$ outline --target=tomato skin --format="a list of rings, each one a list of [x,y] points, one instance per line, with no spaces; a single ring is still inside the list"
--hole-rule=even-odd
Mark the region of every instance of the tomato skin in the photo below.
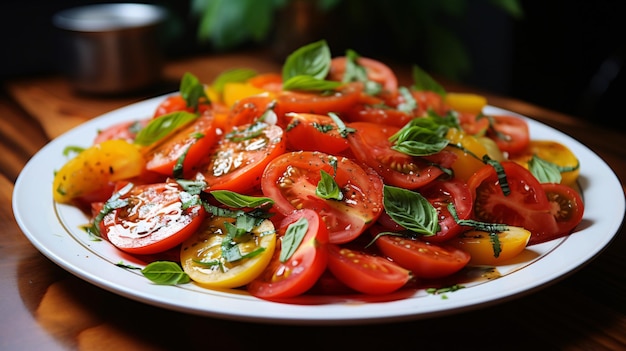
[[[258,95],[250,96],[237,101],[232,107],[228,115],[228,126],[226,130],[229,131],[234,127],[248,125],[256,121],[269,109],[271,109],[276,100],[273,97],[267,94],[262,94]]]
[[[122,251],[134,254],[153,254],[165,251],[178,245],[191,236],[199,226],[206,214],[204,208],[200,205],[195,205],[183,210],[180,195],[182,190],[178,184],[174,182],[134,186],[129,192],[119,198],[129,201],[127,205],[116,209],[105,215],[101,223],[101,235]]]
[[[254,296],[265,299],[279,299],[293,297],[300,295],[309,290],[326,270],[328,259],[328,254],[326,246],[329,240],[328,231],[325,224],[321,218],[315,211],[308,209],[302,209],[295,211],[283,219],[278,229],[279,243],[270,262],[265,270],[254,280],[247,285],[247,290]],[[304,217],[308,222],[308,229],[300,245],[291,257],[285,262],[280,262],[281,240],[289,225],[299,220]]]
[[[397,77],[390,67],[380,61],[366,57],[358,57],[356,63],[366,69],[365,70],[369,80],[376,82],[382,85],[383,89],[390,91],[395,91],[398,87]],[[338,81],[343,81],[346,68],[347,57],[343,56],[342,56],[332,58],[328,79]]]
[[[533,233],[532,242],[542,237],[551,237],[559,231],[555,218],[551,212],[551,205],[542,186],[538,181],[529,171],[513,161],[500,162],[505,171],[510,190],[510,195],[504,195],[499,182],[496,172],[492,166],[486,165],[468,180],[468,186],[474,198],[474,219],[490,223],[500,223],[525,228]]]
[[[286,143],[283,130],[280,126],[258,123],[239,126],[228,134],[223,135],[205,159],[193,171],[187,179],[203,180],[208,184],[206,191],[217,190],[228,190],[240,193],[246,193],[259,187],[264,169],[272,159],[284,153],[286,149]]]
[[[198,110],[196,111],[192,108],[187,106],[187,102],[185,100],[180,94],[177,94],[166,97],[157,107],[154,113],[152,118],[156,118],[169,113],[180,111],[186,111],[192,113],[197,112],[201,114],[206,110],[210,109],[210,104],[202,102],[198,104]]]
[[[264,195],[274,199],[276,210],[286,215],[297,209],[304,208],[311,208],[320,214],[328,227],[331,243],[343,243],[348,242],[359,236],[370,225],[375,222],[382,211],[382,181],[378,176],[367,171],[350,159],[318,152],[301,151],[284,154],[272,160],[265,170],[262,179],[261,187]],[[320,179],[321,169],[333,176],[343,195],[343,200],[324,199],[316,195],[315,190]],[[336,160],[336,174],[332,163]]]
[[[347,286],[357,291],[365,294],[378,295],[391,293],[401,288],[410,280],[411,276],[410,272],[406,269],[391,261],[383,257],[371,255],[363,252],[350,249],[331,244],[329,247],[329,254],[328,267],[332,274]]]
[[[487,131],[486,137],[487,136],[494,140],[499,148],[510,155],[514,155],[522,152],[526,149],[530,142],[530,138],[528,124],[522,118],[513,116],[503,116],[497,115],[492,117],[493,125]]]
[[[432,165],[423,158],[413,157],[392,149],[389,138],[400,129],[396,127],[389,127],[367,122],[355,122],[347,124],[349,128],[353,128],[357,131],[349,134],[348,138],[350,149],[359,161],[373,168],[384,180],[386,184],[411,189],[416,189],[427,184],[443,174],[440,168]]]
[[[555,239],[570,234],[582,220],[584,213],[584,206],[582,198],[578,192],[572,188],[563,184],[549,183],[544,183],[542,186],[545,192],[551,207],[551,212],[555,219],[558,227],[558,231],[552,235],[533,235],[530,240],[529,244],[535,244]]]
[[[471,258],[469,254],[464,251],[447,244],[437,244],[428,242],[417,238],[413,239],[394,235],[382,235],[376,241],[377,247],[386,255],[399,265],[411,271],[414,276],[420,278],[433,279],[448,276],[459,271],[467,265]]]
[[[301,150],[308,151],[318,151],[330,154],[339,154],[349,147],[347,140],[340,135],[337,124],[328,116],[312,114],[298,113],[289,113],[286,116],[289,121],[286,131],[287,143],[288,149],[295,151]],[[327,128],[327,130],[322,130],[322,128]]]
[[[453,204],[459,219],[469,219],[472,214],[473,202],[471,193],[465,182],[456,178],[446,180],[435,180],[419,190],[420,194],[423,196],[434,206],[438,213],[440,230],[435,235],[424,237],[424,239],[433,242],[441,242],[449,240],[455,237],[468,228],[464,226],[459,225],[448,209],[448,204]]]
[[[194,167],[206,154],[216,141],[217,137],[217,131],[215,125],[213,116],[209,114],[204,114],[195,120],[189,125],[176,132],[165,140],[152,147],[145,153],[146,165],[147,170],[159,173],[168,176],[173,176],[174,169],[180,157],[184,155],[183,167],[183,171]]]

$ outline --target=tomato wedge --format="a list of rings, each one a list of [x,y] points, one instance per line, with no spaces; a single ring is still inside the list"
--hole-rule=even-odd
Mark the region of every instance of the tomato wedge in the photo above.
[[[504,170],[510,191],[508,195],[504,194],[501,183],[493,166],[487,165],[482,168],[468,180],[468,186],[473,195],[474,201],[474,219],[490,223],[498,223],[525,228],[532,233],[531,243],[539,242],[544,237],[552,237],[560,232],[557,222],[553,213],[553,207],[549,200],[543,187],[529,171],[520,165],[512,161],[505,161],[501,163]]]
[[[418,191],[423,196],[434,206],[438,213],[440,230],[433,236],[424,237],[424,239],[433,242],[443,242],[455,237],[468,228],[459,225],[448,209],[448,204],[453,204],[459,219],[469,219],[472,213],[473,204],[471,192],[465,183],[457,178],[446,180],[437,180],[430,183]]]
[[[259,187],[264,169],[272,159],[286,151],[286,144],[283,129],[278,126],[258,122],[237,127],[220,139],[207,158],[194,170],[194,174],[191,178],[198,180],[204,180],[207,184],[207,191],[214,190],[228,190],[240,193],[246,193]]]
[[[327,267],[328,255],[326,246],[329,238],[325,223],[315,211],[308,209],[301,209],[296,211],[284,218],[278,230],[279,241],[273,257],[266,269],[257,278],[247,285],[247,290],[254,296],[265,299],[277,299],[293,297],[302,294],[314,286]],[[281,259],[282,255],[289,249],[286,245],[286,235],[291,225],[300,226],[299,220],[306,221],[306,230],[301,242],[292,255],[285,259]]]
[[[451,240],[450,244],[470,254],[471,258],[469,264],[472,265],[499,265],[514,258],[524,251],[528,243],[531,236],[530,231],[520,227],[509,227],[504,231],[494,234],[498,236],[499,252],[495,254],[493,241],[491,237],[491,233],[475,230],[470,230]]]
[[[349,147],[347,140],[342,137],[338,127],[331,117],[323,115],[299,113],[290,113],[285,116],[288,121],[288,125],[286,129],[287,143],[288,149],[295,151],[303,150],[306,151],[318,151],[331,154],[339,154]]]
[[[403,287],[411,279],[411,274],[408,270],[385,258],[331,244],[329,247],[329,253],[328,268],[334,276],[347,286],[359,292],[374,295],[378,295],[391,293]]]
[[[165,140],[152,147],[145,153],[146,165],[147,170],[159,173],[168,176],[174,176],[174,169],[177,165],[181,157],[185,157],[182,163],[182,172],[195,166],[206,156],[207,152],[217,140],[217,133],[214,122],[214,117],[210,114],[204,114],[196,119],[187,126],[176,132]]]
[[[421,278],[433,279],[448,276],[459,271],[467,265],[472,257],[466,252],[450,245],[430,243],[416,238],[415,239],[392,235],[382,235],[376,239],[376,245],[383,253],[399,265],[411,271],[414,276]]]
[[[180,111],[185,111],[193,113],[197,112],[201,114],[207,110],[211,108],[211,103],[201,102],[198,105],[198,110],[196,111],[192,108],[188,106],[186,101],[180,94],[169,96],[158,105],[153,115],[153,119],[169,113]]]
[[[368,122],[354,122],[347,125],[357,131],[349,134],[348,139],[351,151],[359,161],[373,168],[384,180],[386,184],[409,189],[416,189],[427,184],[444,173],[441,169],[422,158],[409,156],[393,149],[389,138],[400,129],[396,127],[390,127]]]
[[[552,236],[545,235],[540,237],[532,237],[530,243],[533,244],[543,242],[563,236],[571,233],[582,220],[584,212],[584,206],[582,198],[578,192],[572,188],[563,184],[549,183],[544,183],[542,186],[545,192],[551,207],[551,212],[555,219],[559,230]]]
[[[530,143],[530,137],[527,123],[522,118],[513,116],[503,116],[497,115],[492,117],[492,125],[488,129],[486,135],[496,142],[497,146],[504,152],[514,155],[524,151]]]
[[[147,125],[150,119],[145,119],[141,120],[120,122],[113,125],[98,132],[97,136],[94,140],[94,144],[96,144],[109,140],[121,139],[131,143],[135,140],[136,134],[146,125]]]
[[[133,186],[127,193],[122,195],[120,199],[127,202],[124,206],[114,209],[106,214],[100,223],[101,235],[121,250],[134,254],[153,254],[165,251],[178,245],[192,235],[199,226],[205,216],[204,207],[198,204],[184,208],[181,199],[182,188],[175,182]]]
[[[277,210],[284,215],[288,215],[296,209],[307,208],[315,210],[323,219],[328,229],[331,243],[344,243],[352,240],[357,237],[381,215],[383,205],[382,196],[382,181],[377,175],[367,172],[356,163],[348,158],[317,152],[300,151],[283,154],[271,161],[263,174],[261,186],[264,195],[274,199]],[[332,176],[341,194],[341,199],[332,198],[328,199],[316,195],[316,189],[321,178],[321,170]]]

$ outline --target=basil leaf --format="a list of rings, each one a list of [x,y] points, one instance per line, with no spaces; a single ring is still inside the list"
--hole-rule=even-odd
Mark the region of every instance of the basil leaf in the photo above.
[[[214,196],[216,200],[225,205],[234,208],[251,208],[258,207],[270,204],[274,204],[274,200],[270,198],[266,197],[259,197],[244,195],[232,191],[226,190],[214,190],[209,193]]]
[[[385,185],[383,189],[384,196],[383,201],[385,210],[390,217],[397,223],[408,230],[427,236],[435,235],[439,230],[439,226],[437,217],[438,213],[431,203],[419,193],[402,188]]]
[[[321,178],[317,185],[316,190],[316,195],[323,199],[342,200],[344,195],[336,182],[332,176],[323,170],[320,171]]]
[[[337,125],[339,134],[344,138],[345,138],[349,135],[348,134],[356,132],[355,128],[350,128],[345,125],[345,124],[338,115],[332,112],[329,112],[328,115],[335,123]]]
[[[331,52],[325,40],[321,40],[301,47],[288,56],[283,66],[282,72],[283,82],[287,82],[291,78],[296,76],[305,75],[322,80],[326,77],[330,69],[331,58]]]
[[[125,200],[119,198],[128,193],[134,186],[134,184],[130,182],[113,194],[105,203],[102,208],[99,212],[94,218],[93,225],[88,228],[88,232],[93,235],[100,237],[101,235],[99,226],[104,217],[111,212],[116,209],[121,208],[127,205],[129,201]]]
[[[180,84],[179,91],[181,95],[185,101],[187,106],[192,108],[195,111],[197,111],[200,101],[211,102],[206,94],[204,85],[199,81],[199,79],[192,74],[187,71],[183,76]]]
[[[412,70],[412,74],[414,82],[413,89],[420,91],[431,91],[436,93],[443,97],[446,93],[445,89],[437,82],[430,75],[424,71],[418,66],[414,65]]]
[[[74,146],[66,146],[63,150],[62,152],[63,156],[69,156],[69,154],[73,152],[74,153],[79,154],[86,149],[84,147]]]
[[[198,115],[184,111],[176,111],[153,119],[142,129],[137,134],[134,143],[140,145],[145,146],[153,144],[169,135],[175,131],[183,127],[198,117]]]
[[[309,224],[306,218],[302,217],[297,221],[289,225],[282,239],[280,257],[279,256],[280,262],[286,262],[294,254],[301,243],[308,230]]]
[[[540,158],[534,154],[528,163],[529,169],[534,176],[538,179],[540,183],[560,183],[562,178],[561,173],[557,165],[553,163]]]
[[[243,68],[237,68],[222,72],[218,77],[216,77],[212,84],[213,90],[220,94],[224,91],[224,84],[234,82],[244,82],[257,75],[257,73],[255,70]]]
[[[313,91],[320,91],[333,90],[342,85],[342,83],[335,81],[330,81],[316,78],[312,76],[308,75],[297,75],[290,78],[284,82],[282,86],[283,90],[290,90]]]
[[[163,285],[171,285],[182,284],[190,282],[190,278],[177,263],[169,261],[156,261],[147,265],[141,272],[144,276],[156,284]]]
[[[445,148],[448,144],[449,140],[440,136],[439,133],[418,126],[414,126],[407,129],[397,136],[396,142],[391,147],[395,150],[411,156],[424,156],[436,154]]]

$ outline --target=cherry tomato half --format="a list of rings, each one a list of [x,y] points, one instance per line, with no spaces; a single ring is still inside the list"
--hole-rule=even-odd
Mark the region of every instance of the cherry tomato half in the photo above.
[[[459,271],[467,265],[471,257],[467,252],[446,244],[437,244],[418,239],[414,239],[393,235],[384,235],[376,238],[376,245],[383,253],[399,265],[411,271],[414,276],[421,278],[433,279],[448,276]]]
[[[134,186],[129,192],[119,198],[128,202],[126,205],[115,209],[104,216],[100,225],[102,235],[120,250],[135,254],[152,254],[162,252],[177,246],[193,234],[200,224],[205,216],[205,211],[202,205],[194,205],[184,209],[180,196],[182,189],[177,183],[173,182]]]
[[[395,263],[381,256],[375,256],[367,253],[346,248],[331,244],[329,247],[329,254],[328,267],[332,274],[349,287],[362,293],[375,295],[386,294],[393,292],[401,288],[410,280],[411,276],[410,272],[406,269]]]
[[[263,175],[261,187],[264,195],[274,199],[277,210],[286,216],[296,209],[309,208],[318,212],[325,222],[328,229],[331,243],[344,243],[352,240],[357,237],[381,215],[383,205],[382,196],[382,181],[378,176],[367,172],[356,163],[347,158],[316,152],[301,151],[283,154],[270,162]],[[341,199],[326,199],[316,195],[316,189],[321,178],[321,170],[332,176],[341,194]]]
[[[546,235],[539,237],[536,236],[532,237],[530,243],[533,244],[546,241],[560,237],[571,233],[581,221],[584,213],[584,206],[582,198],[578,192],[572,188],[563,184],[545,183],[542,186],[545,192],[551,207],[551,212],[555,219],[558,227],[558,232],[551,236]]]
[[[292,297],[302,294],[314,286],[327,267],[328,255],[326,245],[328,241],[328,232],[325,224],[319,215],[311,209],[301,209],[296,211],[284,218],[278,230],[279,243],[272,259],[266,269],[254,280],[248,284],[247,289],[253,296],[266,299],[276,299]],[[307,229],[301,242],[293,254],[283,262],[280,258],[285,246],[285,234],[290,226],[303,218],[307,224]]]
[[[492,117],[492,125],[487,131],[486,137],[487,136],[494,140],[500,149],[510,155],[514,155],[524,151],[529,144],[530,140],[528,125],[522,118],[513,116],[503,116],[497,115]]]

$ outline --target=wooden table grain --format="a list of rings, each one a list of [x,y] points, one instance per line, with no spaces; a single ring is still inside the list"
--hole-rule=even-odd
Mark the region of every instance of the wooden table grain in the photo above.
[[[626,350],[626,233],[622,228],[611,244],[594,260],[571,275],[540,290],[493,306],[446,316],[407,322],[353,326],[297,326],[260,324],[216,319],[191,315],[159,308],[133,301],[96,287],[70,274],[53,263],[32,246],[16,224],[11,205],[14,182],[29,158],[53,138],[74,127],[101,114],[163,92],[176,90],[176,84],[184,72],[189,71],[208,83],[224,69],[247,67],[269,72],[280,68],[280,63],[257,53],[235,53],[182,59],[167,63],[163,86],[137,96],[111,97],[80,96],[74,93],[64,78],[56,76],[16,78],[4,83],[0,99],[0,283],[0,350],[144,350],[203,349],[250,350],[260,346],[281,348],[390,350],[401,347],[416,349],[529,350]],[[609,164],[624,185],[626,178],[626,131],[604,129],[578,119],[510,98],[479,92],[487,96],[490,104],[524,114],[571,135],[590,148]]]

